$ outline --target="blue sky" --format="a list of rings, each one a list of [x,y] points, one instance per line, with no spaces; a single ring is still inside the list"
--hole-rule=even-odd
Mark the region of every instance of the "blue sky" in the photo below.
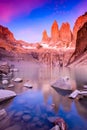
[[[87,0],[31,0],[33,1],[29,0],[0,0],[0,24],[8,27],[13,33],[16,39],[20,40],[19,39],[27,41],[31,43],[41,41],[42,35],[43,30],[46,29],[48,33],[49,37],[50,36],[50,32],[53,21],[56,20],[58,23],[60,29],[62,22],[69,22],[72,30],[73,27],[75,22],[75,21],[77,18],[79,16],[83,14],[87,11]]]

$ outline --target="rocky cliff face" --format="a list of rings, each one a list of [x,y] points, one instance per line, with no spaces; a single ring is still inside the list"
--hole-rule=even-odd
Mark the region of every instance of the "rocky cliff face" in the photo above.
[[[67,46],[71,47],[75,47],[76,43],[77,33],[80,28],[81,30],[81,27],[85,24],[83,23],[87,22],[87,11],[85,14],[79,17],[78,18],[75,23],[74,25],[73,32],[72,34],[69,23],[62,23],[62,27],[61,25],[60,30],[59,29],[57,21],[54,21],[53,25],[52,23],[51,32],[51,40],[47,41],[49,40],[45,40],[45,42],[51,44],[53,47],[53,45],[56,46],[56,45],[60,47],[69,47]],[[48,36],[46,30],[43,34],[44,37],[41,39],[48,39]],[[60,43],[62,44],[59,44]]]
[[[87,21],[77,33],[76,46],[75,52],[77,56],[84,53],[86,50],[87,52]]]
[[[51,28],[51,41],[55,43],[56,42],[58,42],[59,38],[59,30],[58,26],[57,21],[54,21],[54,22]]]
[[[81,30],[81,27],[85,24],[83,23],[87,22],[87,11],[85,14],[79,17],[78,18],[75,23],[73,30],[73,45],[77,44],[76,43],[77,33],[80,28]]]
[[[0,39],[2,39],[8,41],[15,41],[15,39],[12,32],[9,32],[11,31],[7,28],[0,25]]]
[[[70,63],[80,58],[82,57],[80,56],[83,56],[86,51],[87,53],[87,21],[77,33],[76,45],[75,50],[70,59],[69,62]]]
[[[52,46],[56,46],[60,48],[61,47],[66,47],[70,46],[72,39],[72,35],[69,23],[63,23],[60,29],[59,31],[59,29],[57,21],[54,21],[53,25],[52,23],[51,32],[51,38],[49,38],[46,31],[43,32],[42,42],[43,41],[45,41],[45,43],[50,44]]]
[[[7,28],[3,26],[0,25],[0,58],[7,57],[11,58],[12,57],[16,57],[14,56],[18,57],[19,54],[25,53],[27,52],[23,49],[22,44],[22,42],[17,41],[14,37],[13,33]]]
[[[64,42],[68,43],[71,42],[72,38],[72,35],[69,23],[62,23],[62,25],[60,29],[60,39]]]

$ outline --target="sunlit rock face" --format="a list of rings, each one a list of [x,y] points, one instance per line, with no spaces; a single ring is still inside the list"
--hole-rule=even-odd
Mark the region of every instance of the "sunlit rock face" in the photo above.
[[[62,23],[62,25],[60,29],[60,37],[61,41],[62,41],[68,44],[69,43],[70,43],[72,39],[72,35],[69,23]]]
[[[51,32],[51,38],[48,37],[46,29],[43,33],[42,40],[42,41],[52,46],[53,48],[53,46],[57,46],[58,48],[65,47],[69,47],[72,41],[72,35],[69,23],[63,23],[60,29],[59,31],[59,29],[57,21],[54,21],[53,25],[52,23]]]
[[[9,41],[14,41],[15,39],[12,32],[9,32],[11,31],[7,28],[0,25],[0,39],[11,40]]]
[[[42,42],[45,43],[49,43],[50,39],[48,36],[47,31],[45,30],[43,31]]]
[[[59,30],[57,21],[54,21],[54,22],[51,28],[51,41],[55,43],[56,42],[59,40]]]
[[[20,52],[20,55],[22,53],[26,53],[26,51],[22,46],[22,41],[21,43],[15,39],[13,33],[6,27],[0,25],[0,58],[7,57],[13,57],[17,56],[18,57]]]
[[[75,47],[77,35],[78,30],[82,28],[81,27],[85,24],[83,23],[87,22],[87,11],[85,14],[79,17],[78,18],[75,23],[73,30],[73,44]]]
[[[0,48],[5,49],[3,50],[11,51],[13,48],[14,50],[15,42],[16,41],[12,32],[6,27],[0,25]]]

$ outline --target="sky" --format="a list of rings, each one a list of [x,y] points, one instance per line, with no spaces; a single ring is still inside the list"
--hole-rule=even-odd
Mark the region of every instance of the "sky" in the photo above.
[[[0,0],[0,24],[9,28],[9,30],[13,32],[14,36],[17,40],[22,40],[26,41],[30,43],[33,43],[41,41],[42,37],[42,31],[46,29],[48,33],[49,37],[50,35],[51,27],[54,20],[55,20],[58,22],[59,28],[63,22],[69,22],[72,30],[74,25],[74,24],[77,18],[78,17],[86,12],[87,12],[87,0]]]

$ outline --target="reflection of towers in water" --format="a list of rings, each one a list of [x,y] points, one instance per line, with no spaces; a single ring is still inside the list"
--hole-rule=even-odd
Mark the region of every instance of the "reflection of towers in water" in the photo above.
[[[60,95],[57,91],[52,88],[51,91],[52,98],[53,102],[53,104],[55,104],[54,110],[56,111],[54,112],[58,112],[61,105],[63,107],[64,111],[70,111],[71,110],[71,106],[72,102],[71,99],[70,99],[66,96],[64,96]]]
[[[54,112],[58,112],[59,111],[60,103],[61,103],[60,99],[60,95],[52,88],[51,89],[51,93],[53,104],[55,104],[54,110],[56,111]]]
[[[42,90],[44,98],[44,102],[47,104],[51,91],[51,88],[49,84],[48,83],[44,83],[42,87]]]
[[[75,101],[75,105],[77,109],[77,111],[79,114],[81,116],[87,120],[87,99],[86,98],[80,101]]]
[[[50,73],[50,67],[46,65],[42,65],[39,69],[39,81],[46,82],[51,79],[51,73],[50,75],[51,71]]]

